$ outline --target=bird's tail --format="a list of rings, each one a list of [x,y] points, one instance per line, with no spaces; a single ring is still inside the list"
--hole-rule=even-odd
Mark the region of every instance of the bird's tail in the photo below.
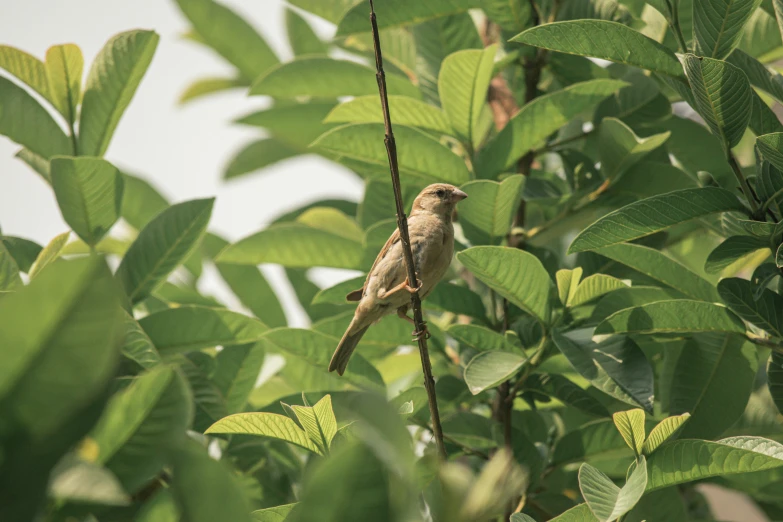
[[[338,374],[342,376],[346,368],[352,354],[363,336],[369,327],[369,325],[355,330],[353,321],[346,331],[333,355],[329,365],[329,371],[331,372],[336,370]]]

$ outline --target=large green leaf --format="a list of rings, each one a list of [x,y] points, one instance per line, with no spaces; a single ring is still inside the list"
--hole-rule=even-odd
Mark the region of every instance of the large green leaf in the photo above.
[[[290,62],[278,65],[256,80],[250,91],[250,95],[266,95],[281,98],[293,98],[301,96],[310,96],[318,98],[330,98],[342,96],[358,96],[376,94],[378,89],[373,69],[352,61],[338,60],[326,57],[308,56],[297,58]],[[415,98],[420,98],[419,90],[407,78],[387,73],[386,77],[389,94],[403,95]]]
[[[608,416],[609,414],[605,406],[591,395],[563,375],[551,374],[534,374],[526,381],[525,386],[528,390],[532,390],[537,393],[541,393],[557,399],[567,406],[572,406],[589,414],[597,416]]]
[[[279,328],[270,331],[264,338],[276,349],[301,359],[317,369],[326,373],[331,355],[340,340],[328,335],[310,330],[287,328]],[[346,372],[341,378],[348,382],[360,388],[372,390],[384,390],[383,380],[377,369],[358,353],[353,353]]]
[[[648,480],[646,459],[642,455],[632,466],[625,485],[621,488],[615,485],[613,481],[599,470],[588,464],[583,464],[579,470],[579,487],[590,509],[600,522],[613,522],[632,509],[641,498],[644,493]]]
[[[464,141],[470,144],[474,144],[474,134],[477,134],[482,112],[486,104],[487,92],[493,73],[494,58],[498,48],[493,45],[482,51],[474,50],[465,50],[449,55],[441,65],[438,81],[439,98],[444,111],[451,122],[451,126]]]
[[[737,145],[745,132],[751,115],[751,87],[745,74],[738,68],[726,62],[709,58],[702,58],[689,54],[685,58],[685,70],[693,92],[696,104],[695,108],[705,121],[713,134],[719,138],[727,150]]]
[[[431,19],[456,14],[472,8],[481,7],[481,2],[477,0],[432,0],[426,3],[422,3],[415,0],[398,0],[394,2],[376,2],[375,9],[379,28],[386,28],[419,23]],[[352,8],[345,13],[338,26],[338,36],[355,33],[368,32],[372,29],[369,20],[369,6],[362,2]]]
[[[639,409],[617,412],[613,414],[613,422],[626,443],[634,452],[637,456],[641,454],[643,445],[646,437],[645,428],[645,415],[643,410]]]
[[[74,153],[73,148],[69,139],[60,127],[45,109],[29,94],[24,89],[5,77],[0,77],[0,134],[25,147],[37,155],[47,159],[57,155]]]
[[[44,98],[51,101],[49,83],[47,72],[45,65],[42,61],[26,52],[11,46],[5,45],[0,45],[0,69],[3,69],[20,80]]]
[[[487,180],[472,181],[461,186],[462,190],[468,194],[468,199],[461,203],[459,209],[460,222],[466,237],[475,245],[486,244],[498,244],[508,234],[521,199],[525,178],[521,175],[514,175],[506,178],[500,183]]]
[[[222,309],[197,306],[180,306],[151,314],[141,319],[139,323],[159,351],[165,355],[218,346],[230,346],[255,342],[261,339],[268,330],[268,327],[256,319],[239,313]]]
[[[307,21],[295,11],[292,9],[286,9],[285,14],[286,31],[290,45],[295,56],[318,54],[327,54],[328,48],[326,42],[322,41]]]
[[[570,245],[568,252],[575,253],[602,248],[646,236],[686,221],[719,212],[736,211],[745,211],[745,208],[737,197],[729,191],[714,187],[686,189],[655,196],[629,204],[606,215],[582,231]]]
[[[621,243],[612,246],[599,249],[596,252],[617,262],[623,264],[684,294],[691,298],[712,302],[719,300],[718,293],[714,285],[659,250],[631,243]],[[675,296],[668,296],[669,300]]]
[[[263,138],[251,142],[246,145],[235,154],[227,164],[223,173],[223,178],[227,180],[243,176],[260,170],[279,162],[300,155],[301,151],[275,138]]]
[[[665,143],[670,136],[668,132],[654,135],[644,138],[640,138],[624,123],[620,120],[615,118],[605,118],[600,125],[599,136],[599,145],[601,161],[601,170],[605,178],[614,181],[624,174],[628,169],[640,161],[647,155]]]
[[[560,52],[603,59],[622,64],[629,65],[675,77],[682,77],[682,66],[674,53],[663,45],[620,23],[601,20],[575,20],[546,24],[529,29],[513,38],[512,41]]]
[[[391,119],[395,125],[411,126],[433,131],[444,134],[450,134],[454,132],[444,112],[433,106],[420,100],[404,96],[389,96],[389,106]],[[376,95],[361,96],[338,105],[324,118],[324,123],[383,123],[383,114],[377,93]]]
[[[698,0],[693,3],[694,27],[694,34],[697,51],[699,55],[719,59],[725,59],[739,43],[746,23],[761,4],[762,0]]]
[[[318,454],[323,453],[301,428],[291,419],[285,416],[271,413],[240,413],[225,417],[209,427],[205,434],[236,434],[251,435],[281,440],[290,443]]]
[[[159,39],[158,35],[152,31],[137,30],[118,34],[109,40],[94,60],[86,81],[79,121],[79,138],[78,142],[80,155],[95,156],[102,156],[107,149],[115,129],[123,113],[129,104],[151,61]]]
[[[690,417],[690,413],[685,413],[680,415],[668,417],[659,422],[651,431],[644,442],[643,447],[644,454],[648,456],[656,450],[659,446],[665,442],[687,422]]]
[[[161,284],[178,265],[185,260],[198,244],[202,237],[210,218],[214,199],[191,200],[171,206],[159,214],[143,228],[124,256],[117,272],[117,277],[122,284],[131,302],[135,303],[147,297],[157,286]]]
[[[174,476],[171,489],[181,514],[180,522],[206,522],[220,520],[235,522],[253,522],[250,513],[251,508],[236,474],[222,462],[212,458],[206,449],[192,441],[186,441],[186,444],[172,450],[172,468]]]
[[[447,331],[448,335],[452,337],[460,343],[477,351],[492,351],[496,350],[510,352],[519,352],[518,347],[503,335],[491,329],[473,324],[452,324]]]
[[[220,275],[242,304],[246,307],[265,324],[273,328],[287,325],[286,317],[276,294],[264,275],[258,267],[221,263],[216,263],[215,265]],[[208,256],[213,259],[228,245],[227,241],[214,234],[209,233],[204,237],[203,246]]]
[[[159,366],[140,376],[126,389],[114,396],[90,437],[98,448],[97,460],[114,473],[129,493],[136,492],[166,464],[166,449],[185,439],[185,431],[189,426],[193,415],[190,392],[184,378],[171,367]]]
[[[52,103],[71,125],[76,121],[77,107],[81,98],[81,85],[83,70],[83,57],[80,48],[74,44],[64,44],[50,47],[47,51],[45,65],[49,86],[49,93]]]
[[[296,150],[303,152],[317,138],[325,132],[337,126],[335,123],[328,123],[324,121],[335,107],[335,102],[329,100],[323,101],[311,100],[306,103],[280,104],[248,114],[236,120],[240,124],[263,128],[270,133],[275,140],[269,143],[285,143],[285,150]],[[380,107],[378,95],[361,98],[373,101],[372,107],[380,117]],[[392,111],[394,123],[403,123],[395,117]],[[354,102],[348,102],[337,107],[349,106]],[[393,97],[395,98],[414,99],[403,97]]]
[[[734,335],[711,335],[698,336],[687,341],[674,368],[670,396],[670,413],[677,414],[689,412],[692,416],[680,433],[681,438],[700,438],[711,439],[720,435],[740,417],[745,409],[752,387],[758,364],[753,346],[742,338]]]
[[[208,376],[214,366],[214,359],[209,355],[202,353],[192,353],[189,357],[181,356],[168,357],[172,363],[176,363],[178,370],[184,375],[192,394],[193,409],[192,430],[199,433],[204,432],[211,424],[227,415],[225,399],[220,391]]]
[[[672,300],[652,303],[619,311],[609,317],[597,326],[595,330],[595,335],[626,333],[643,333],[647,334],[662,333],[681,333],[714,332],[737,333],[744,334],[745,328],[741,320],[724,306],[700,301],[684,300]]]
[[[194,30],[205,43],[238,69],[243,78],[252,81],[270,68],[279,63],[278,58],[263,38],[244,19],[222,4],[211,0],[176,0],[179,8],[192,24]]]
[[[535,256],[522,250],[505,247],[473,247],[457,254],[458,260],[479,279],[492,289],[515,305],[529,312],[545,326],[550,322],[550,292],[552,284],[547,271]]]
[[[444,182],[459,185],[469,180],[470,175],[464,161],[447,147],[434,138],[415,128],[396,125],[394,129],[397,146],[400,175],[412,177],[411,182],[425,183]],[[381,172],[388,168],[388,162],[384,139],[384,128],[383,124],[369,123],[341,126],[328,132],[317,139],[311,146],[316,150],[326,152],[373,167]]]
[[[327,394],[312,407],[295,405],[291,407],[301,425],[310,439],[315,445],[319,449],[319,453],[328,455],[330,446],[337,432],[337,422],[332,407],[332,403],[331,396]]]
[[[763,157],[778,169],[783,171],[783,133],[774,133],[757,137],[756,143],[759,150]]]
[[[597,103],[627,84],[618,80],[599,79],[575,84],[558,91],[542,96],[523,106],[496,137],[490,141],[480,150],[475,159],[475,170],[482,178],[492,178],[513,165],[519,159],[534,148],[543,144],[547,137],[583,112],[594,107]]]
[[[769,249],[768,241],[764,238],[743,235],[728,237],[724,242],[717,246],[709,255],[705,263],[704,269],[706,273],[713,274],[719,273],[726,268],[745,256],[761,249]]]
[[[783,296],[765,288],[758,296],[754,296],[751,282],[743,279],[735,278],[725,278],[718,285],[718,292],[725,303],[742,318],[760,328],[764,329],[772,335],[778,337],[783,337]]]
[[[651,412],[653,405],[653,371],[643,352],[630,338],[624,337],[612,338],[597,344],[591,341],[592,328],[573,330],[567,333],[553,332],[552,337],[556,345],[578,373],[588,380],[598,389],[626,403],[641,407]]]
[[[163,196],[147,181],[139,177],[125,173],[123,173],[123,186],[124,184],[122,207],[122,217],[127,223],[137,230],[141,230],[156,216],[169,206],[168,200]]]
[[[210,377],[225,398],[227,412],[232,413],[243,411],[249,396],[255,385],[265,359],[265,352],[263,343],[236,346],[221,350],[215,358],[216,366],[215,371]]]
[[[783,76],[779,73],[769,68],[753,57],[740,50],[734,50],[727,60],[727,61],[741,69],[746,75],[751,84],[777,99],[778,101],[783,102]]]
[[[478,354],[469,362],[464,371],[465,382],[473,395],[477,395],[483,391],[497,386],[512,376],[523,366],[527,359],[520,354],[501,351],[486,351]]]
[[[714,442],[699,440],[680,440],[664,444],[649,458],[647,491],[706,478],[773,469],[783,466],[783,445],[765,438],[740,436],[729,438]]]
[[[108,162],[99,158],[54,157],[51,162],[51,183],[59,206],[65,221],[84,242],[93,247],[101,240],[120,216],[123,194],[123,179],[118,170]]]
[[[323,266],[337,268],[359,268],[363,255],[362,234],[361,230],[353,219],[336,209],[324,207],[317,207],[307,211],[298,217],[296,221],[274,224],[225,248],[216,258],[216,262],[222,264],[251,264],[274,263],[289,267],[309,268],[315,266]]]

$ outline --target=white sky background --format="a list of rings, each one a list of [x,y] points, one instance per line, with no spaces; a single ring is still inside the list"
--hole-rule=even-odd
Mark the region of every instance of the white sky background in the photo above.
[[[131,2],[116,0],[0,0],[0,43],[15,46],[42,59],[49,45],[71,42],[80,46],[85,58],[85,71],[105,42],[116,33],[136,28],[153,29],[161,36],[153,61],[117,128],[105,157],[121,168],[148,180],[173,202],[217,196],[209,228],[234,241],[260,229],[279,213],[314,200],[332,196],[356,200],[362,195],[362,182],[347,170],[314,156],[301,157],[269,167],[264,172],[225,183],[219,178],[229,158],[246,143],[261,136],[258,130],[229,123],[238,117],[265,106],[263,97],[249,97],[241,89],[218,94],[178,107],[177,98],[192,81],[207,76],[231,76],[232,68],[208,49],[180,37],[189,27],[173,0],[138,0]],[[62,219],[50,187],[14,155],[20,147],[0,135],[0,225],[4,234],[25,237],[45,245],[52,237],[68,229]],[[284,61],[291,58],[284,30],[284,4],[282,0],[223,0],[259,30]],[[288,298],[284,298],[289,318],[301,326],[303,319]],[[325,37],[333,31],[328,23],[316,21],[316,29]],[[213,290],[218,281],[210,274],[206,274],[205,286]],[[334,281],[335,274],[321,272],[319,280]],[[281,278],[273,276],[273,283],[281,284]]]

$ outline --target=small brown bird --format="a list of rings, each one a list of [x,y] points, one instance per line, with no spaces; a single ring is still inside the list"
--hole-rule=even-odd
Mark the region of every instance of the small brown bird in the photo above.
[[[408,221],[408,228],[419,287],[414,289],[409,284],[399,229],[395,230],[378,255],[362,288],[347,294],[348,301],[359,301],[354,317],[334,353],[329,366],[329,371],[336,371],[342,375],[354,350],[369,327],[383,317],[397,311],[398,316],[412,323],[412,319],[407,316],[411,293],[418,290],[422,299],[428,295],[443,276],[451,263],[454,247],[454,237],[452,217],[456,203],[468,197],[466,193],[449,184],[434,184],[425,188],[415,199]]]

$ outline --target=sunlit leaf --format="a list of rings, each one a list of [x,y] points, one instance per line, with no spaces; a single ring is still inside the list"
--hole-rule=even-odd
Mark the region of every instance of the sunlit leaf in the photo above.
[[[466,236],[474,245],[485,244],[498,244],[503,237],[509,232],[521,198],[525,179],[522,175],[514,175],[506,178],[500,183],[487,180],[478,180],[463,184],[460,188],[470,196],[459,205],[459,216],[461,225]]]
[[[646,438],[645,427],[645,415],[643,410],[638,409],[622,411],[613,414],[613,422],[626,443],[634,452],[638,457],[642,452],[642,448]]]
[[[726,307],[716,304],[699,301],[685,300],[671,300],[647,304],[617,312],[606,319],[596,327],[595,335],[626,333],[674,333],[719,332],[744,334],[745,328],[741,320]]]
[[[768,248],[768,241],[762,238],[743,235],[729,237],[712,251],[706,260],[704,268],[705,272],[712,274],[720,272],[745,256],[758,250]]]
[[[205,433],[210,434],[237,434],[250,435],[278,439],[298,446],[318,454],[322,453],[319,449],[302,429],[290,418],[280,415],[268,413],[239,413],[224,418],[212,425]]]
[[[389,99],[390,115],[394,124],[421,128],[445,134],[450,134],[454,132],[444,112],[434,106],[414,98],[391,95]],[[377,94],[373,95],[361,96],[337,105],[324,119],[324,123],[383,123],[383,115]]]
[[[379,28],[385,28],[418,23],[430,19],[456,14],[472,8],[480,7],[480,2],[476,0],[433,0],[427,4],[423,4],[414,0],[399,0],[394,3],[378,2],[375,7]],[[369,7],[363,3],[360,3],[346,12],[339,23],[337,34],[341,36],[353,33],[368,32],[372,29],[369,22]]]
[[[81,98],[81,85],[83,70],[83,57],[80,48],[74,44],[64,44],[50,47],[46,54],[45,68],[49,86],[49,94],[53,104],[62,115],[71,123],[76,122],[77,106]]]
[[[39,253],[29,271],[29,275],[31,279],[37,276],[48,266],[55,262],[59,257],[68,240],[70,234],[68,231],[53,238]]]
[[[668,417],[659,422],[649,434],[643,444],[643,453],[648,456],[677,432],[690,417],[690,413],[685,413],[681,415]]]

